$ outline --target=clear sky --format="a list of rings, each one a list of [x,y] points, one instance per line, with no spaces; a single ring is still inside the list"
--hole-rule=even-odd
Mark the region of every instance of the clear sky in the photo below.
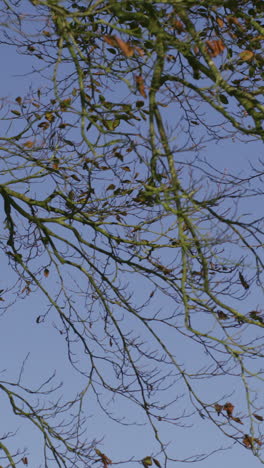
[[[66,348],[64,339],[56,328],[52,326],[53,320],[37,324],[35,318],[46,311],[45,299],[37,292],[20,301],[14,296],[14,304],[1,319],[1,333],[0,347],[2,379],[15,378],[19,375],[22,363],[29,353],[24,372],[25,382],[36,386],[56,370],[55,382],[64,382],[64,388],[56,394],[71,398],[84,383],[79,375],[72,370],[65,356]],[[98,408],[95,401],[90,400],[87,404],[86,410],[91,422],[88,424],[87,435],[88,440],[101,436],[105,437],[100,447],[115,463],[114,453],[120,455],[120,460],[135,456],[141,458],[153,453],[153,448],[148,429],[144,426],[123,427],[107,419]],[[186,417],[185,428],[172,426],[168,428],[166,436],[168,441],[173,440],[175,456],[180,458],[199,453],[205,453],[220,446],[227,447],[229,442],[222,438],[211,423],[196,415],[193,419]],[[14,48],[2,45],[0,50],[1,64],[0,74],[1,80],[1,98],[7,96],[10,100],[26,93],[30,84],[35,87],[43,85],[37,76],[28,74],[35,63],[28,57],[19,55]],[[254,142],[246,144],[241,142],[223,141],[216,146],[212,141],[201,151],[200,158],[205,157],[214,165],[220,169],[246,175],[250,164],[263,156],[263,146]],[[6,397],[0,395],[1,428],[0,434],[11,432],[19,426],[18,438],[20,446],[29,448],[29,467],[41,467],[39,451],[40,447],[37,431],[28,424],[24,424],[11,415],[7,403]],[[239,468],[257,468],[261,463],[252,456],[251,451],[235,444],[231,449],[223,450],[196,464],[197,468],[218,468],[239,466]],[[217,392],[229,395],[237,390],[235,378],[227,383],[219,378],[219,388],[203,382],[199,383],[208,394],[208,399],[215,401]],[[195,364],[202,358],[202,354],[196,354],[195,347],[182,345],[181,349],[182,359]],[[11,274],[5,258],[0,254],[2,269],[0,288],[5,288]],[[263,212],[263,204],[261,199],[256,199],[253,206],[246,200],[245,211]],[[125,403],[117,408],[133,421],[135,408]],[[135,279],[135,288],[138,294],[144,295],[144,287]],[[236,393],[236,408],[243,413],[243,407],[240,407],[239,397]],[[108,401],[109,408],[115,410],[113,402]],[[129,462],[124,465],[128,468],[136,466]],[[52,272],[46,281],[52,283]],[[180,462],[176,464],[180,468],[187,465]],[[175,347],[180,345],[175,342]]]

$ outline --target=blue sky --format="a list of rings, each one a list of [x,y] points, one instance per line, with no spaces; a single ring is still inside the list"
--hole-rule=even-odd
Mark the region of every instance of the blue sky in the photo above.
[[[64,385],[63,390],[58,390],[57,394],[72,398],[84,383],[80,376],[74,372],[65,357],[66,348],[64,339],[52,324],[56,322],[56,318],[40,324],[36,324],[36,317],[46,312],[45,300],[39,293],[35,293],[20,301],[14,295],[14,304],[1,319],[1,328],[3,333],[0,343],[0,355],[4,356],[1,367],[3,379],[16,378],[29,351],[30,353],[25,366],[25,381],[30,384],[37,384],[56,370],[55,382],[59,383],[63,379]],[[132,458],[136,453],[136,458],[142,458],[153,453],[152,439],[146,426],[123,427],[109,420],[97,409],[96,402],[92,400],[87,401],[85,410],[91,421],[88,425],[87,436],[90,441],[95,437],[105,436],[99,448],[115,461],[113,454],[118,454],[120,460]],[[195,414],[195,418],[186,418],[186,428],[172,426],[167,429],[166,435],[167,441],[173,440],[173,453],[175,450],[175,458],[187,457],[193,454],[206,452],[220,446],[225,447],[229,444],[210,423]],[[201,152],[199,157],[207,157],[210,162],[220,169],[246,175],[248,170],[248,165],[263,155],[262,145],[254,142],[246,144],[238,141],[223,141],[216,145],[211,141]],[[32,59],[17,54],[14,48],[1,46],[1,63],[5,65],[0,69],[1,83],[1,97],[9,96],[10,100],[26,93],[30,83],[34,87],[42,85],[42,80],[38,81],[37,75],[28,75],[32,68]],[[252,452],[236,444],[232,449],[218,452],[208,459],[195,463],[198,468],[233,466],[237,464],[242,468],[259,466],[260,462],[252,456]],[[19,421],[18,439],[20,446],[29,447],[29,466],[36,467],[41,466],[39,451],[40,445],[37,431],[32,429],[28,423],[23,424]],[[235,378],[227,382],[220,379],[219,387],[210,384],[206,390],[209,399],[215,402],[215,396],[209,392],[230,394],[237,391]],[[14,430],[17,426],[16,419],[11,415],[6,402],[6,398],[2,396],[0,400],[1,413],[6,416],[1,421],[1,432],[5,433]],[[203,356],[196,354],[195,347],[182,345],[180,349],[184,360],[196,363]],[[11,274],[5,259],[1,256],[3,273],[0,288],[5,288]],[[118,407],[132,422],[136,411],[131,405],[118,403]],[[262,211],[261,199],[251,204],[250,200],[245,203],[247,213],[254,209],[254,213]],[[135,280],[135,288],[138,294],[144,296],[144,286]],[[243,412],[243,405],[239,408],[240,404],[238,394],[235,406]],[[136,465],[128,462],[124,465],[129,468]],[[52,283],[52,272],[46,281]],[[179,462],[176,466],[183,467],[187,464]],[[109,408],[116,406],[109,401]],[[166,307],[163,303],[156,307]],[[261,297],[254,299],[261,302]],[[193,427],[187,427],[192,423]]]

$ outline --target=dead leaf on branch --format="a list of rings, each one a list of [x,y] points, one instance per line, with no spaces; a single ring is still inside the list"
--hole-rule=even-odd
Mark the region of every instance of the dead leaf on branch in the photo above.
[[[17,116],[21,116],[21,112],[20,112],[16,110],[11,110],[12,113]]]
[[[153,458],[153,461],[157,467],[158,466],[160,468],[161,468],[161,464],[160,463],[157,459]]]
[[[115,47],[120,49],[125,56],[129,58],[133,56],[136,51],[142,58],[144,55],[144,51],[141,47],[131,45],[130,43],[123,40],[119,37],[115,35],[113,36],[106,35],[102,37],[106,43],[112,47]]]
[[[254,53],[253,52],[249,50],[246,50],[242,52],[239,55],[241,60],[246,61],[250,61],[254,57]]]
[[[223,406],[223,408],[226,412],[228,417],[232,417],[232,414],[234,409],[234,405],[232,403],[228,402]]]
[[[223,406],[219,404],[215,404],[214,407],[216,411],[218,416],[220,415],[223,408]]]
[[[224,21],[219,17],[217,17],[216,20],[217,23],[220,28],[223,28],[224,26]]]
[[[26,148],[30,149],[31,148],[34,146],[34,142],[32,141],[28,141],[26,142],[25,142],[23,146]]]
[[[262,422],[264,419],[263,417],[255,413],[253,413],[253,415],[257,420]]]
[[[110,184],[106,189],[107,190],[113,190],[117,187],[113,184]]]
[[[153,464],[152,459],[152,457],[148,456],[146,457],[142,460],[142,465],[143,463],[144,468],[147,468]]]
[[[243,439],[243,443],[246,447],[251,448],[252,448],[252,437],[251,437],[248,435],[246,433]]]
[[[116,46],[116,42],[114,36],[104,35],[106,36],[103,36],[104,41],[109,45],[112,46]]]
[[[45,122],[40,123],[38,126],[38,127],[44,129],[42,130],[46,130],[48,129],[50,125],[49,123],[45,121]]]
[[[185,29],[183,23],[179,20],[174,20],[173,23],[173,25],[178,33],[181,34]]]
[[[210,40],[206,41],[207,46],[207,50],[209,54],[211,57],[215,57],[222,53],[225,49],[225,46],[222,40],[220,39],[216,40]]]
[[[248,448],[253,448],[253,446],[254,442],[258,444],[260,447],[262,444],[262,443],[259,438],[254,438],[250,436],[247,434],[245,434],[243,440],[243,444]]]
[[[139,54],[139,56],[143,57],[145,54],[143,49],[137,46],[133,46],[134,50]]]
[[[95,449],[96,454],[99,456],[103,465],[103,468],[108,468],[112,463],[112,461],[103,453],[101,451],[97,449]]]
[[[145,98],[147,97],[145,90],[145,85],[144,78],[140,75],[139,75],[135,77],[136,83],[137,88],[141,95],[142,96]]]
[[[231,417],[231,419],[235,422],[243,425],[244,424],[240,418],[238,417]]]
[[[229,317],[227,314],[220,310],[218,311],[217,312],[218,318],[221,320],[227,320]]]
[[[249,289],[249,285],[245,279],[242,273],[240,271],[239,273],[239,279],[241,283],[241,284],[245,290]]]
[[[48,122],[52,123],[55,119],[55,117],[53,113],[51,112],[46,112],[45,114],[45,118]]]
[[[241,28],[243,27],[241,23],[240,22],[237,17],[229,15],[228,14],[227,19],[228,23],[231,25],[233,24]]]
[[[129,45],[130,44],[126,42],[119,38],[120,37],[114,36],[115,39],[118,47],[119,47],[126,57],[132,57],[134,54],[134,48]]]

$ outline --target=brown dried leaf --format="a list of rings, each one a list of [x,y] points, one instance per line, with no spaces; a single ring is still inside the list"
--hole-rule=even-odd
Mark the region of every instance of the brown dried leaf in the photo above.
[[[142,57],[146,54],[145,53],[143,49],[137,46],[134,46],[134,50]]]
[[[227,17],[228,23],[230,24],[234,24],[240,27],[242,27],[242,25],[238,19],[239,18],[230,15],[228,16]]]
[[[107,190],[113,190],[117,187],[113,184],[110,184],[106,189]]]
[[[137,88],[141,95],[142,96],[145,98],[147,97],[145,90],[145,85],[143,77],[140,75],[139,75],[135,77],[136,81]]]
[[[221,320],[225,320],[229,318],[227,314],[220,310],[218,311],[217,312],[218,318]]]
[[[220,28],[223,28],[224,26],[224,22],[221,18],[217,17],[216,20],[217,23]]]
[[[19,111],[15,110],[11,110],[12,113],[17,116],[20,116],[21,114]]]
[[[252,437],[251,437],[247,434],[245,434],[242,442],[243,442],[244,445],[249,448],[252,448]]]
[[[252,440],[255,442],[260,446],[262,446],[262,441],[259,440],[261,439],[255,438]]]
[[[173,23],[173,25],[179,34],[180,34],[184,31],[184,27],[183,23],[179,20],[174,20]]]
[[[243,439],[243,443],[246,447],[250,448],[254,447],[253,446],[254,441],[256,443],[260,446],[262,445],[262,443],[259,438],[254,438],[250,436],[247,434],[245,434]]]
[[[253,413],[253,416],[259,421],[263,421],[264,419],[263,417],[255,413]]]
[[[118,47],[119,47],[126,57],[132,57],[134,54],[134,48],[129,45],[129,43],[123,41],[123,40],[116,36],[114,36],[116,42]]]
[[[55,158],[52,163],[52,167],[54,170],[58,170],[59,166],[59,161],[60,163],[59,159]]]
[[[223,409],[227,412],[227,416],[230,417],[232,417],[232,414],[234,409],[234,405],[232,403],[228,402],[223,406]]]
[[[107,35],[103,36],[104,41],[111,46],[116,46],[116,41],[115,37]]]
[[[32,141],[29,141],[25,142],[23,146],[26,148],[30,148],[29,149],[33,147],[34,146],[34,142]]]
[[[103,464],[103,468],[108,468],[108,465],[112,464],[112,461],[103,453],[99,450],[97,449],[95,449],[96,454],[100,457]]]
[[[223,406],[218,404],[215,404],[214,407],[218,415],[219,416],[223,408]]]
[[[160,468],[161,468],[161,464],[160,463],[157,459],[153,458],[153,461],[157,467],[158,466]]]
[[[45,119],[49,122],[53,122],[55,119],[55,117],[53,113],[51,112],[46,112],[45,115]]]
[[[44,276],[47,277],[49,276],[49,272],[50,273],[48,268],[45,268],[43,274],[44,272]]]
[[[239,279],[241,283],[241,284],[244,288],[245,290],[249,289],[249,285],[245,279],[242,273],[240,271],[239,274]]]
[[[218,40],[210,40],[206,41],[208,53],[209,53],[211,57],[215,57],[222,53],[225,49],[225,46],[222,40],[220,39],[216,39]]]
[[[242,52],[239,55],[241,60],[246,61],[250,61],[254,57],[254,53],[253,52],[249,50],[246,50]]]
[[[231,419],[235,422],[243,425],[244,424],[240,418],[238,417],[231,417]]]
[[[46,130],[49,128],[50,124],[47,122],[41,122],[38,126],[38,127],[44,129],[42,130]]]

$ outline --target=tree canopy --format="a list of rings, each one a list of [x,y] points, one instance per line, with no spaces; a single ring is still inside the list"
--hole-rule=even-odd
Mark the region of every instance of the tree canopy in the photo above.
[[[180,428],[199,420],[222,433],[220,444],[238,445],[263,461],[263,365],[264,348],[263,269],[264,221],[256,206],[263,197],[263,162],[259,154],[243,174],[240,167],[231,173],[204,153],[206,149],[232,143],[234,151],[243,144],[253,148],[264,139],[263,64],[263,1],[177,0],[164,1],[70,0],[2,0],[1,42],[31,63],[27,90],[2,100],[1,165],[0,191],[2,211],[1,248],[9,273],[2,281],[1,306],[3,313],[9,314],[14,302],[37,295],[42,304],[38,313],[31,311],[33,324],[56,328],[74,375],[78,373],[82,384],[73,399],[64,402],[52,396],[57,392],[52,375],[33,388],[24,383],[25,360],[18,380],[2,378],[0,386],[14,414],[31,422],[43,436],[43,466],[76,467],[122,465],[118,454],[104,452],[103,435],[91,433],[84,409],[92,397],[96,404],[95,411],[102,411],[116,423],[125,426],[146,424],[153,437],[153,453],[128,453],[126,462],[140,462],[145,466],[174,466],[175,461],[200,461],[213,451],[212,447],[199,451],[190,444],[190,453],[179,455],[166,440],[166,426]],[[28,465],[31,448],[10,450],[8,437],[3,436],[0,442],[6,466]],[[134,412],[133,422],[126,405]]]

